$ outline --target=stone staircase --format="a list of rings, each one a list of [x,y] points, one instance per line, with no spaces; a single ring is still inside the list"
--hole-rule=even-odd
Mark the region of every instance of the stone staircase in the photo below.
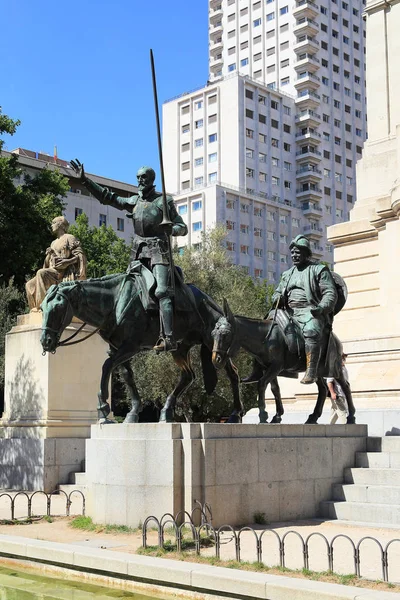
[[[367,452],[356,452],[356,467],[344,469],[344,484],[333,484],[333,500],[321,503],[321,513],[323,517],[331,519],[338,519],[352,523],[375,524],[386,526],[400,526],[400,436],[384,437],[383,438],[371,437],[367,439]]]
[[[70,472],[68,479],[68,484],[59,484],[58,489],[65,492],[66,494],[70,494],[72,491],[77,490],[82,491],[80,492],[85,493],[86,487],[86,473],[84,472],[85,468],[85,461],[83,460],[81,464],[81,472]]]

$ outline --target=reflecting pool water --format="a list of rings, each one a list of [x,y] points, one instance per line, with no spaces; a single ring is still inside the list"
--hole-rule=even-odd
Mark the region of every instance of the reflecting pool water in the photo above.
[[[66,579],[60,579],[33,574],[27,571],[19,571],[9,568],[0,567],[0,600],[117,600],[121,599],[128,600],[160,600],[160,598],[166,598],[166,596],[158,596],[146,595],[142,593],[135,593],[111,587],[100,586],[78,581],[70,581]],[[174,598],[173,594],[168,598]]]

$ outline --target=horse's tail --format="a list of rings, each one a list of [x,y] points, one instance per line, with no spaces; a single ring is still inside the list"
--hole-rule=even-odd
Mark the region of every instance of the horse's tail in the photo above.
[[[204,383],[207,394],[210,395],[214,391],[217,384],[218,379],[216,370],[212,362],[212,352],[202,343],[200,351],[201,360],[203,376]]]

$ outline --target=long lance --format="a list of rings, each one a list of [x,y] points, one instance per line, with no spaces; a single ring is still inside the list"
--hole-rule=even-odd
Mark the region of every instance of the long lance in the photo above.
[[[158,100],[157,90],[156,77],[153,53],[152,49],[150,49],[150,57],[152,76],[153,90],[155,111],[157,130],[158,148],[162,187],[163,211],[163,219],[160,226],[170,226],[172,223],[169,214],[167,199],[166,194],[163,159],[160,124]],[[174,265],[172,250],[171,236],[166,233],[170,271],[170,279],[173,296],[175,295],[175,288]]]

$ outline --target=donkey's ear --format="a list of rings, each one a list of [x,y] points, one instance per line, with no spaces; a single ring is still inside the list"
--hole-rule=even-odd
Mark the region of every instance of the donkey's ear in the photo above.
[[[233,314],[226,299],[227,298],[223,298],[223,305],[224,315],[227,319],[228,321],[232,321],[233,319]]]

